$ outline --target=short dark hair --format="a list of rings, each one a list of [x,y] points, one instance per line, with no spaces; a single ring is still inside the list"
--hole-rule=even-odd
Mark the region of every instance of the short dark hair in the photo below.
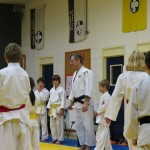
[[[52,80],[52,81],[56,80],[54,81],[59,81],[60,84],[61,82],[61,77],[58,75],[53,75]]]
[[[83,62],[83,57],[79,54],[71,54],[69,58],[71,61],[71,57],[73,57],[73,55],[76,60],[80,60],[81,65]]]
[[[22,48],[18,47],[20,46],[15,43],[12,43],[8,44],[8,45],[5,49],[4,55],[5,59],[9,62],[14,62],[15,63],[16,62],[20,62],[22,56],[21,49]]]
[[[150,51],[148,51],[145,56],[145,62],[146,66],[150,69]]]
[[[110,82],[106,79],[102,80],[99,82],[99,85],[103,87],[106,86],[106,89],[109,90],[110,86]]]
[[[38,77],[37,83],[42,82],[45,84],[45,79],[41,77],[39,79]]]

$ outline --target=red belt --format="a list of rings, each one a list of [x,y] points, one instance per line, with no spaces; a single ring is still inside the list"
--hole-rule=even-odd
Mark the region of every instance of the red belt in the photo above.
[[[7,112],[17,110],[24,108],[25,108],[25,104],[21,105],[20,107],[12,109],[10,109],[4,106],[0,106],[0,112]]]

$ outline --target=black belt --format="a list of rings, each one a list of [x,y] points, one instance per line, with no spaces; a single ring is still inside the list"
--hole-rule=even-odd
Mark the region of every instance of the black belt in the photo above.
[[[150,123],[150,116],[146,116],[144,117],[140,119],[139,118],[140,125],[148,123]]]
[[[83,104],[85,103],[81,100],[85,98],[85,95],[83,95],[77,98],[74,97],[74,103],[78,102],[82,104]]]

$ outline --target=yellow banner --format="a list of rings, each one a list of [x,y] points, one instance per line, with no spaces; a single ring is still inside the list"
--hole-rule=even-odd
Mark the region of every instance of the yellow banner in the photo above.
[[[126,32],[142,30],[146,29],[147,25],[147,0],[122,0],[122,32]]]

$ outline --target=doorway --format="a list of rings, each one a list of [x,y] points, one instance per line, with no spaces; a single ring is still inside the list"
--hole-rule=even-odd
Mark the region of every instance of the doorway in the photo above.
[[[53,64],[45,64],[43,65],[42,66],[42,76],[45,80],[45,84],[46,82],[45,87],[49,92],[52,87],[53,87],[52,83],[53,69]],[[47,116],[47,121],[48,133],[50,133],[50,118],[51,117]]]
[[[53,57],[43,57],[45,58],[40,58],[39,61],[39,76],[44,78],[46,82],[46,87],[49,91],[52,87],[52,83],[53,69],[54,69],[53,64]]]
[[[54,67],[53,62],[54,62],[53,57],[42,57],[44,58],[40,58],[39,61],[39,77],[43,77],[44,78],[46,83],[45,87],[50,91],[50,90],[52,87],[52,79]],[[50,119],[48,115],[47,118],[47,123],[48,129],[48,133],[50,133]]]
[[[124,57],[125,56],[120,56],[116,57],[112,57],[106,58],[106,74],[107,78],[110,82],[110,88],[109,92],[111,96],[113,92],[119,75],[122,73],[123,73]],[[118,143],[125,140],[123,134],[124,118],[124,103],[122,100],[122,104],[120,109],[118,115],[116,122],[112,122],[110,126],[110,130],[111,140],[113,141],[117,141]]]
[[[52,83],[53,69],[53,64],[44,64],[46,65],[42,65],[42,76],[45,80],[46,81],[46,85],[45,86],[47,90],[48,88],[49,92],[52,87],[53,86]]]
[[[112,94],[115,87],[116,82],[118,77],[123,71],[124,60],[124,56],[121,56],[117,57],[112,57],[106,58],[106,77],[110,82],[110,88],[109,93]]]

